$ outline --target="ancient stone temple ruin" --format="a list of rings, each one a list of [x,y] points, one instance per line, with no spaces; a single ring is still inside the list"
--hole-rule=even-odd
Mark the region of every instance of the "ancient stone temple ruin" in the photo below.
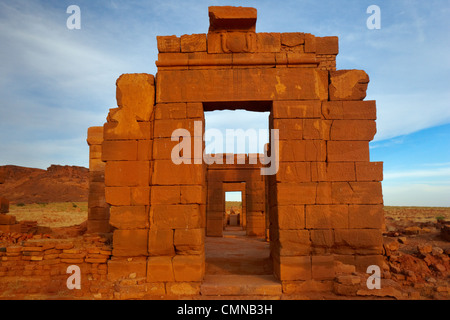
[[[209,7],[210,27],[207,34],[157,37],[158,51],[157,74],[124,74],[117,81],[117,108],[111,109],[104,126],[89,128],[91,184],[90,190],[88,232],[113,233],[112,257],[108,262],[109,279],[120,279],[133,272],[150,283],[165,287],[167,293],[177,286],[189,286],[195,292],[205,278],[205,237],[222,237],[224,225],[224,191],[241,191],[243,196],[242,224],[248,236],[268,237],[274,279],[284,286],[300,286],[306,281],[325,282],[334,279],[336,262],[352,265],[363,272],[371,265],[382,265],[382,244],[383,202],[381,183],[383,171],[381,163],[370,162],[369,145],[376,132],[376,101],[364,101],[369,80],[368,74],[360,70],[336,70],[338,37],[318,37],[305,33],[255,33],[257,14],[254,8]],[[176,129],[186,129],[194,144],[204,147],[203,137],[194,131],[195,123],[204,124],[204,112],[225,109],[270,112],[269,128],[279,130],[278,148],[269,152],[279,152],[279,169],[275,175],[261,175],[262,163],[250,164],[248,154],[244,164],[208,164],[192,156],[192,163],[174,164],[170,154],[180,141],[172,141],[171,136]]]

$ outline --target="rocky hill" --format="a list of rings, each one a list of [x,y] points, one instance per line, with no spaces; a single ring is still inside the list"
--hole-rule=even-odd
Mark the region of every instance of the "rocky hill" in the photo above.
[[[26,204],[35,203],[68,202],[84,202],[88,200],[89,177],[89,171],[87,168],[74,166],[66,166],[52,165],[46,170],[9,165],[5,166],[0,166],[0,177],[4,178],[4,183],[0,185],[0,195],[6,198],[12,203],[22,203]]]

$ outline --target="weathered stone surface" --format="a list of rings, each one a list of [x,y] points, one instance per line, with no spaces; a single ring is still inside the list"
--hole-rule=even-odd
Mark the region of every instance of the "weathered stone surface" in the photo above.
[[[324,101],[322,104],[322,113],[325,119],[334,119],[357,120],[377,120],[376,105],[376,101]]]
[[[205,272],[205,262],[204,255],[176,255],[173,259],[173,267],[175,280],[178,282],[194,282],[202,280]]]
[[[115,137],[119,139],[139,139],[145,137],[146,133],[142,131],[144,128],[139,125],[138,121],[149,121],[153,110],[155,98],[155,81],[153,75],[143,74],[123,74],[117,81],[117,85],[116,96],[118,108],[110,110],[108,117],[108,124],[104,128],[104,138],[109,139]]]
[[[208,70],[196,70],[162,71],[158,74],[156,103],[211,101],[240,101],[279,100],[328,100],[328,79],[327,72],[308,68],[293,69],[289,68],[282,68],[256,69],[230,69]],[[181,88],[185,82],[191,84],[183,90],[171,90],[175,88]],[[237,86],[234,80],[238,78],[241,82]]]
[[[108,273],[110,281],[121,281],[115,285],[115,297],[142,298],[150,294],[148,288],[154,288],[154,293],[178,296],[200,294],[200,286],[205,274],[205,235],[221,237],[228,222],[224,213],[226,191],[242,192],[242,212],[233,212],[233,224],[242,226],[248,235],[270,239],[274,273],[281,280],[284,293],[334,291],[339,294],[356,294],[357,279],[342,271],[337,262],[350,263],[357,271],[382,261],[383,198],[382,194],[383,164],[370,162],[369,143],[376,134],[376,107],[374,101],[364,101],[369,80],[368,74],[360,70],[336,70],[336,57],[339,50],[338,37],[322,37],[301,33],[255,33],[256,8],[209,7],[210,27],[208,34],[157,37],[158,51],[158,76],[139,74],[122,75],[117,81],[117,108],[111,109],[104,127],[89,128],[91,182],[89,197],[89,230],[106,231],[114,227],[112,255]],[[269,151],[278,153],[280,162],[277,173],[271,176],[261,175],[262,161],[250,162],[256,155],[208,155],[206,159],[236,160],[223,164],[206,164],[200,159],[190,158],[195,164],[174,164],[173,155],[188,152],[171,138],[175,129],[185,129],[193,138],[191,152],[200,147],[204,150],[203,133],[195,128],[205,129],[205,112],[224,109],[270,112],[269,128],[279,130],[279,149]],[[62,253],[64,262],[84,261],[79,253]],[[92,255],[87,263],[102,263],[106,258]],[[45,261],[44,256],[35,254],[28,257]],[[334,287],[333,282],[337,274],[339,279]],[[6,258],[17,258],[10,252]]]
[[[174,240],[174,230],[170,229],[150,229],[148,239],[148,252],[150,256],[171,256],[175,255]]]
[[[110,212],[110,223],[113,227],[121,229],[147,229],[149,226],[149,222],[147,208],[144,206],[112,206]]]
[[[206,52],[207,50],[206,34],[194,34],[192,35],[185,35],[181,36],[181,52]]]
[[[176,52],[180,52],[181,50],[181,39],[178,37],[174,35],[175,36],[157,36],[157,41],[158,51],[161,53]]]
[[[147,256],[148,236],[148,230],[144,229],[134,230],[118,230],[120,229],[114,231],[113,238],[113,255],[116,256],[128,257],[139,256]]]
[[[255,31],[256,26],[257,14],[257,10],[254,8],[246,7],[216,6],[210,6],[209,11],[210,25],[209,32],[218,31],[230,30],[237,31]]]
[[[171,256],[159,256],[157,257],[149,257],[147,261],[147,282],[170,282],[174,281],[174,276],[172,258]]]
[[[360,70],[341,70],[337,71],[330,71],[330,81],[331,83],[329,89],[330,96],[330,100],[363,100],[366,96],[366,92],[368,85],[369,81],[369,77],[364,71]]]
[[[108,260],[108,279],[112,281],[129,278],[131,274],[135,274],[137,278],[146,277],[146,272],[147,264],[145,259],[134,259],[130,261],[126,259],[118,259],[114,260]]]

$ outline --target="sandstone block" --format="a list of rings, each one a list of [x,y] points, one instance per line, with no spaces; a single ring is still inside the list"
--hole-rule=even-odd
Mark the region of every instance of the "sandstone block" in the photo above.
[[[109,219],[97,220],[93,220],[89,218],[87,222],[87,232],[90,233],[107,233],[111,232],[111,227],[109,223]]]
[[[316,51],[316,38],[314,35],[307,33],[305,35],[305,40],[304,51],[307,53],[315,53]]]
[[[110,260],[107,262],[108,268],[108,273],[107,278],[111,281],[116,281],[122,279],[128,279],[133,272],[139,278],[146,276],[146,272],[147,264],[145,259],[133,259],[131,262],[125,259],[121,260],[115,259],[117,260]]]
[[[254,33],[256,27],[257,11],[255,8],[245,7],[219,6],[210,6],[209,11],[210,25],[209,32],[226,31],[253,31]]]
[[[281,34],[279,33],[258,33],[256,34],[257,42],[257,51],[260,52],[280,52],[281,50]]]
[[[334,119],[357,120],[377,120],[376,105],[376,101],[322,101],[322,113],[325,119]]]
[[[181,150],[179,145],[179,141],[173,141],[169,138],[158,138],[153,140],[153,159],[158,160],[170,160],[172,156],[172,151],[175,147],[178,153],[178,155]]]
[[[181,39],[178,37],[174,35],[175,36],[157,36],[157,43],[158,51],[161,53],[174,52],[180,52],[181,50]]]
[[[318,54],[333,55],[337,55],[339,52],[339,48],[338,37],[334,36],[332,37],[316,37],[316,53]]]
[[[9,211],[9,200],[5,199],[7,198],[0,197],[0,213],[8,213]]]
[[[156,160],[154,163],[153,181],[153,185],[191,185],[195,184],[200,185],[204,182],[204,168],[202,164],[182,164],[178,165],[174,164],[171,160]]]
[[[330,140],[330,132],[332,123],[330,120],[314,119],[303,119],[303,139],[324,140]]]
[[[163,204],[167,205],[170,204],[180,204],[181,202],[181,190],[180,186],[152,186],[151,191],[151,203],[152,205]]]
[[[363,100],[366,96],[366,92],[368,85],[369,81],[369,77],[365,71],[359,70],[341,70],[337,71],[331,71],[330,74],[330,87],[329,85],[330,100]]]
[[[303,121],[296,119],[273,119],[273,128],[279,130],[279,140],[301,140],[303,137]]]
[[[353,192],[351,202],[349,203],[356,204],[383,204],[382,186],[381,182],[350,182],[350,185]]]
[[[179,129],[183,129],[188,130],[191,137],[194,137],[195,132],[194,131],[194,125],[195,120],[189,119],[162,119],[160,120],[155,120],[155,138],[171,138],[175,130]]]
[[[202,119],[204,119],[204,113],[203,104],[201,103],[188,103],[186,109],[187,114],[187,118]]]
[[[358,228],[377,229],[381,229],[383,225],[384,219],[384,214],[383,205],[349,205],[349,228],[353,228],[358,229]]]
[[[174,281],[174,276],[172,260],[172,256],[160,256],[158,257],[149,257],[147,261],[147,282],[170,282]]]
[[[294,205],[311,204],[315,204],[316,200],[316,183],[278,183],[276,186],[276,196],[277,204],[281,206],[284,205]]]
[[[359,140],[368,141],[372,141],[377,131],[376,124],[374,120],[336,120],[332,123],[330,135],[331,140],[357,141]]]
[[[319,256],[315,255],[317,256],[312,256],[312,279],[317,280],[331,280],[335,278],[334,259],[333,255]]]
[[[147,229],[149,226],[149,221],[148,214],[147,210],[145,206],[112,206],[110,209],[110,224],[114,227],[120,229]]]
[[[152,160],[153,142],[153,140],[138,140],[137,159],[139,161],[147,161]]]
[[[382,235],[381,230],[377,229],[335,229],[335,235],[336,253],[345,254],[359,253],[360,254],[381,254],[382,250]]]
[[[131,205],[136,206],[143,206],[150,205],[150,187],[132,187],[131,190]]]
[[[14,225],[16,222],[16,217],[11,215],[0,214],[0,225]]]
[[[311,250],[310,245],[311,245],[310,238],[308,230],[280,230],[279,233],[279,239],[278,239],[280,247],[280,256],[296,256],[309,255]]]
[[[307,162],[281,162],[279,165],[279,169],[276,175],[277,182],[311,182],[311,163]]]
[[[90,146],[97,145],[101,145],[103,141],[103,127],[90,127],[89,129],[88,127],[87,138],[87,142]]]
[[[333,162],[358,161],[370,161],[369,148],[369,141],[327,141],[327,147],[328,161]]]
[[[195,255],[199,255],[204,253],[204,247],[205,233],[204,229],[176,229],[174,233],[174,243],[176,250],[177,254]]]
[[[111,109],[107,118],[108,123],[104,125],[104,140],[131,139],[150,139],[150,117],[153,111],[155,96],[155,81],[153,75],[145,74],[123,74],[118,79],[116,83],[116,97],[118,108]]]
[[[158,120],[181,119],[186,119],[187,117],[187,112],[186,103],[172,103],[168,104],[157,104],[155,107],[155,119]]]
[[[131,203],[130,188],[128,187],[105,187],[105,199],[108,204],[114,206],[129,206]]]
[[[284,281],[307,280],[311,279],[311,256],[298,256],[300,257],[292,256],[284,256],[279,258],[279,263],[274,262],[275,273],[280,280]]]
[[[180,39],[181,43],[181,52],[205,52],[207,51],[207,47],[206,34],[193,34],[191,35],[182,35]]]
[[[166,284],[166,290],[168,295],[183,296],[199,295],[200,293],[201,286],[201,282],[169,282],[167,283]]]
[[[105,185],[108,187],[124,187],[122,186],[137,187],[139,186],[144,187],[149,186],[150,170],[150,162],[146,161],[108,161],[105,168]]]
[[[89,209],[88,220],[109,220],[109,208],[105,207],[95,207]]]
[[[344,228],[348,228],[348,205],[306,205],[306,229],[329,229]]]
[[[104,162],[100,159],[89,159],[89,168],[90,172],[104,172],[105,168],[105,162]]]
[[[292,32],[294,33],[281,33],[281,43],[283,46],[292,47],[298,46],[304,44],[305,40],[305,35],[306,34],[302,33]]]
[[[309,68],[273,68],[263,69],[235,68],[233,69],[216,69],[212,70],[204,69],[199,70],[159,71],[157,86],[157,103],[188,102],[196,102],[200,101],[211,102],[278,100],[328,100],[328,75],[326,71]],[[185,90],[172,90],[173,87],[185,88]],[[239,78],[239,84],[234,83]],[[191,84],[186,87],[186,83]]]
[[[155,205],[151,206],[150,212],[150,216],[156,228],[161,229],[191,229],[200,228],[202,224],[202,219],[204,218],[200,209],[200,205]]]
[[[279,140],[279,158],[280,162],[287,162],[298,161],[302,162],[307,161],[326,161],[327,151],[327,146],[326,141],[316,140]]]
[[[357,162],[355,163],[356,173],[356,177],[357,181],[382,181],[383,179],[383,162]]]
[[[89,159],[101,159],[102,155],[102,146],[101,144],[99,145],[91,145],[89,148]]]
[[[102,161],[115,160],[137,160],[137,141],[133,140],[113,141],[108,140],[103,142],[102,147]]]
[[[126,111],[120,113],[120,108],[110,109],[110,114],[113,114],[115,118],[120,120],[108,122],[104,124],[104,140],[132,140],[134,139],[139,140],[147,140],[151,139],[152,135],[152,127],[151,122],[138,122]],[[121,113],[127,113],[127,116],[122,116]]]
[[[321,116],[321,105],[320,101],[273,101],[272,111],[272,115],[274,119],[297,119],[320,118]]]
[[[202,204],[206,203],[206,197],[205,188],[202,186],[195,185],[191,186],[187,185],[188,186],[181,186],[180,189],[180,203],[185,204]]]
[[[120,230],[118,229],[114,231],[113,238],[113,255],[116,256],[130,257],[137,256],[147,256],[148,236],[148,230],[144,229],[134,230]]]
[[[317,203],[320,204],[382,204],[383,202],[382,191],[380,182],[322,182],[318,184],[317,193]]]
[[[327,230],[323,230],[317,229],[315,230],[310,230],[311,244],[313,252],[317,254],[318,253],[325,253],[327,252],[333,247],[334,243],[334,239],[333,230],[329,229]]]
[[[174,242],[174,231],[170,229],[171,230],[149,229],[148,246],[148,252],[150,256],[171,256],[175,255]]]
[[[350,162],[312,162],[311,165],[311,177],[312,181],[328,181],[332,182],[347,181],[356,181],[355,172],[355,167],[354,163]]]
[[[176,255],[172,261],[175,281],[180,282],[189,282],[202,281],[204,276],[205,270],[205,259],[204,255]]]

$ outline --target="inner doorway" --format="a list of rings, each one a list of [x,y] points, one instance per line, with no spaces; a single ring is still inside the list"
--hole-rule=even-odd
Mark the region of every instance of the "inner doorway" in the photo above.
[[[225,213],[224,230],[226,231],[239,230],[243,230],[243,217],[244,217],[243,213],[244,209],[242,199],[242,191],[229,191],[225,193]]]

